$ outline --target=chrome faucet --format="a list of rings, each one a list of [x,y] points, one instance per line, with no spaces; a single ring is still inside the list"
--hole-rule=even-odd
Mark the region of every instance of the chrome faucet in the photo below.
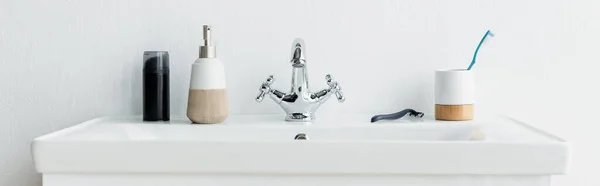
[[[345,99],[337,82],[332,79],[331,75],[325,75],[326,82],[329,87],[317,92],[310,92],[308,85],[308,81],[306,65],[305,45],[303,40],[299,38],[294,40],[292,47],[292,55],[291,59],[292,67],[292,77],[291,90],[288,94],[271,88],[271,85],[274,81],[274,75],[269,76],[265,82],[260,87],[260,94],[257,96],[256,101],[261,102],[265,95],[269,95],[273,101],[280,105],[287,114],[285,118],[286,121],[309,121],[315,119],[314,114],[321,104],[323,104],[331,95],[335,94],[339,102],[343,102]]]

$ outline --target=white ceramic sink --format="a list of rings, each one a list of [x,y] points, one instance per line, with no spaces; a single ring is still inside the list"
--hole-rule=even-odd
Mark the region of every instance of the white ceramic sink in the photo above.
[[[152,172],[275,173],[332,173],[437,174],[558,174],[564,172],[567,158],[567,145],[561,140],[511,119],[499,117],[489,120],[462,122],[440,122],[427,118],[369,123],[369,116],[345,116],[322,118],[313,123],[291,123],[282,121],[279,115],[260,116],[233,116],[223,125],[191,125],[188,120],[181,118],[168,122],[142,123],[139,117],[101,118],[37,138],[33,141],[33,151],[36,167],[41,172]],[[293,140],[297,133],[305,133],[309,140]],[[481,136],[481,131],[486,135],[486,140],[472,141],[472,136]]]
[[[102,118],[83,125],[75,132],[66,132],[56,138],[48,137],[46,138],[61,141],[88,141],[92,140],[105,141],[126,141],[130,142],[137,141],[141,142],[148,141],[185,141],[201,143],[213,142],[264,143],[274,142],[285,143],[294,143],[294,136],[300,133],[305,133],[309,138],[311,142],[337,142],[350,141],[359,142],[378,141],[382,142],[389,141],[441,141],[468,140],[477,125],[473,123],[433,122],[426,122],[422,119],[405,120],[403,124],[386,124],[382,122],[375,124],[369,124],[364,121],[370,118],[362,118],[362,121],[356,121],[336,122],[332,120],[310,123],[292,123],[275,120],[273,116],[235,116],[225,124],[213,125],[190,125],[189,120],[177,118],[169,122],[147,123],[140,123],[138,117],[114,118]],[[45,141],[43,136],[39,141]]]
[[[369,123],[369,116],[338,116],[318,119],[312,123],[291,123],[283,121],[281,115],[249,115],[245,116],[231,116],[224,124],[210,125],[192,125],[186,118],[176,118],[169,122],[141,122],[141,117],[110,117],[95,119],[69,128],[36,138],[31,146],[37,170],[45,175],[45,182],[53,182],[51,178],[60,178],[66,174],[101,175],[123,174],[140,175],[147,174],[156,179],[156,175],[214,175],[246,174],[255,175],[435,175],[530,175],[535,176],[565,173],[568,157],[568,145],[562,140],[508,117],[489,117],[467,122],[440,122],[427,117],[422,119],[406,119]],[[546,182],[546,177],[536,177],[523,185]],[[309,140],[294,140],[295,135],[305,133]],[[205,184],[205,178],[189,185]],[[74,185],[89,182],[85,181],[72,183]],[[223,178],[226,183],[232,178]],[[70,185],[62,182],[55,185]],[[465,181],[456,183],[465,185]],[[106,180],[117,179],[113,177]]]

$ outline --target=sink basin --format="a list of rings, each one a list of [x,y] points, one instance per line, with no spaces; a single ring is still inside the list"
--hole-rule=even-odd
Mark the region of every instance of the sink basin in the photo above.
[[[443,141],[468,140],[478,124],[470,122],[427,122],[423,119],[417,118],[410,120],[403,120],[399,123],[382,122],[371,124],[365,122],[368,117],[352,119],[342,122],[337,122],[333,119],[309,123],[293,123],[276,120],[270,116],[235,116],[224,124],[214,125],[191,125],[187,119],[177,118],[169,122],[147,123],[140,123],[139,117],[107,118],[102,118],[89,122],[78,128],[76,132],[66,132],[56,138],[48,137],[40,137],[36,142],[48,139],[60,141],[88,141],[92,140],[105,141],[126,141],[130,142],[159,141],[186,141],[202,143],[211,142],[229,142],[250,143],[265,142],[294,143],[294,136],[300,133],[306,134],[311,142],[339,142],[350,141],[359,142],[378,141],[382,142],[389,141]]]
[[[44,182],[53,185],[81,185],[93,180],[100,185],[119,185],[115,184],[99,184],[112,180],[128,178],[121,185],[130,185],[137,180],[140,185],[170,185],[182,179],[190,179],[189,185],[224,183],[239,180],[234,184],[251,183],[265,186],[266,180],[280,180],[269,185],[282,185],[282,178],[272,176],[291,176],[289,180],[307,180],[306,185],[325,178],[339,181],[329,181],[330,185],[359,185],[379,176],[392,176],[394,181],[389,185],[412,185],[428,175],[437,180],[449,179],[438,184],[479,185],[487,183],[492,179],[507,183],[521,180],[521,185],[549,185],[549,177],[544,175],[562,174],[566,171],[569,147],[565,141],[509,117],[481,117],[474,121],[458,122],[436,121],[429,117],[370,123],[367,115],[322,117],[311,123],[293,123],[282,121],[280,115],[241,115],[230,117],[224,124],[210,125],[192,125],[186,118],[175,118],[168,122],[142,122],[140,117],[108,117],[100,118],[33,139],[32,150],[36,168],[44,177]],[[295,135],[304,133],[308,140],[295,140]],[[476,182],[463,182],[467,178],[474,178]],[[347,176],[358,179],[350,184]],[[239,175],[257,175],[258,177],[239,177]],[[217,175],[207,180],[206,175]],[[165,179],[174,181],[160,184]],[[114,175],[130,175],[119,178]]]
[[[228,173],[288,173],[377,174],[559,174],[565,171],[568,147],[564,141],[512,119],[503,117],[464,122],[448,122],[436,121],[430,118],[408,119],[369,123],[369,116],[343,116],[319,119],[311,123],[293,123],[282,121],[279,115],[251,115],[247,116],[232,116],[225,124],[211,125],[191,125],[187,119],[177,118],[167,122],[141,122],[140,117],[108,117],[96,119],[34,139],[32,147],[37,171],[44,173],[77,172],[91,173],[114,172],[152,173],[163,172],[175,173],[179,172]],[[295,135],[305,133],[309,140],[294,140]],[[473,136],[480,136],[485,133],[485,140],[473,140]]]

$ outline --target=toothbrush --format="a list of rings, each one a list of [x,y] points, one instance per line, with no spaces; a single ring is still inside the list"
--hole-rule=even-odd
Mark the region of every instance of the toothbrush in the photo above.
[[[471,70],[471,69],[475,63],[476,61],[477,55],[479,51],[480,47],[481,47],[485,40],[488,36],[493,37],[494,37],[494,34],[490,31],[492,30],[488,30],[483,37],[479,43],[479,44],[476,49],[473,57],[472,61],[467,69],[467,70]]]

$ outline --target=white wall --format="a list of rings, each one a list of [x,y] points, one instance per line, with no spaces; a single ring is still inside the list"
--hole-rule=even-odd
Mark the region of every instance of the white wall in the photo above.
[[[304,0],[300,1],[262,0],[163,1],[119,0],[86,1],[0,0],[0,186],[41,185],[40,177],[33,169],[28,146],[32,138],[99,116],[140,113],[141,54],[145,50],[168,50],[172,56],[171,72],[172,110],[175,115],[184,113],[191,63],[197,57],[197,47],[201,40],[202,24],[212,24],[218,44],[218,54],[226,66],[232,113],[281,113],[280,108],[269,100],[259,104],[254,102],[259,84],[271,73],[277,78],[274,86],[283,89],[289,88],[290,72],[289,55],[292,38],[301,37],[307,41],[309,76],[314,90],[325,87],[324,75],[330,72],[340,83],[348,100],[342,104],[330,100],[317,114],[391,112],[408,107],[432,112],[433,70],[441,68],[465,68],[469,63],[475,46],[486,29],[491,28],[498,34],[482,51],[476,67],[478,112],[510,114],[563,137],[573,143],[574,151],[571,175],[556,177],[553,182],[555,186],[600,185],[595,172],[600,165],[600,123],[593,119],[599,103],[599,74],[600,1],[538,0],[510,1],[480,0],[463,1],[427,0],[358,0],[346,1]]]

